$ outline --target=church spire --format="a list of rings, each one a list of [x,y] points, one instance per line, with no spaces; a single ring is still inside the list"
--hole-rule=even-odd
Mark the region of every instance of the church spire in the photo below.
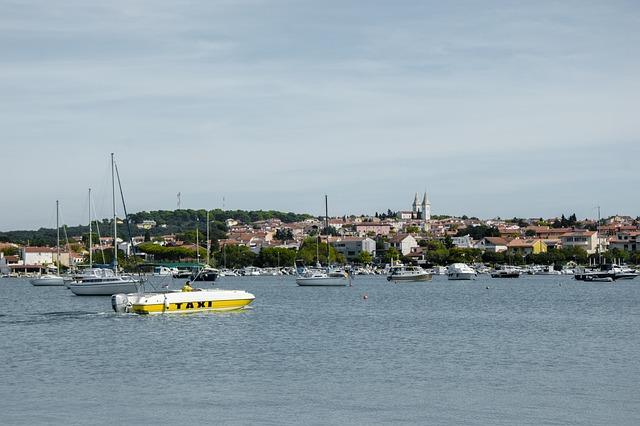
[[[420,205],[419,202],[419,196],[417,191],[415,194],[415,196],[414,201],[412,206],[413,208],[413,212],[416,213],[417,213]]]

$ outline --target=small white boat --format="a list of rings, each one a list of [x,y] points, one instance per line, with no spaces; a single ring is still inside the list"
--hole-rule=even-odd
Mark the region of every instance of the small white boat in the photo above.
[[[158,313],[184,313],[214,311],[226,311],[242,309],[251,303],[256,298],[253,294],[240,290],[222,290],[218,289],[204,290],[197,289],[187,292],[177,290],[163,292],[120,294],[113,295],[111,300],[114,311],[121,313],[153,314]]]
[[[477,274],[475,270],[469,266],[463,263],[455,263],[448,266],[447,271],[447,275],[449,280],[472,280],[476,278]]]
[[[317,269],[315,270],[308,270],[301,274],[296,279],[296,283],[300,286],[346,286],[351,284],[351,279],[348,273],[344,271],[326,271]]]
[[[59,275],[60,265],[60,238],[59,215],[59,202],[60,201],[56,200],[56,228],[57,232],[56,247],[56,274],[48,273],[40,276],[29,281],[34,286],[64,286],[65,282],[64,278]]]
[[[45,274],[35,278],[31,279],[30,282],[33,286],[65,286],[65,278],[61,276],[54,274]],[[67,281],[71,281],[68,278]]]
[[[419,266],[413,266],[398,265],[390,267],[388,277],[387,275],[387,280],[393,282],[405,282],[428,281],[432,280],[432,275]]]

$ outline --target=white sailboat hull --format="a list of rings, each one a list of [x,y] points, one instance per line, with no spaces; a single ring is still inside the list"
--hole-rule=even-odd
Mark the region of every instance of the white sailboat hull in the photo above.
[[[126,280],[128,279],[119,280],[115,279],[115,280],[99,282],[87,282],[73,283],[68,287],[75,295],[82,296],[103,296],[107,295],[110,296],[119,293],[133,293],[138,291],[139,281],[137,280]]]
[[[58,276],[54,275],[42,275],[42,276],[30,280],[30,283],[34,286],[64,286],[64,281],[63,277]]]
[[[296,283],[300,286],[346,286],[350,283],[348,277],[334,277],[328,276],[326,277],[300,277],[296,278]]]

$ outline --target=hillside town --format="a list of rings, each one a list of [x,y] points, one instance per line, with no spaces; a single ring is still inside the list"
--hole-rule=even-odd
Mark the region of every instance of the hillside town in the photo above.
[[[160,256],[154,256],[150,246],[181,249],[179,258],[173,257],[172,261],[191,262],[208,262],[216,266],[237,267],[256,266],[260,254],[273,250],[285,250],[295,255],[309,241],[331,246],[330,262],[360,265],[382,265],[397,261],[430,267],[455,261],[514,264],[544,263],[559,266],[568,262],[579,264],[598,263],[604,261],[638,263],[640,227],[638,219],[628,216],[614,216],[601,220],[568,218],[489,219],[483,220],[473,217],[432,216],[430,202],[426,193],[421,197],[416,193],[410,209],[366,216],[318,217],[288,223],[276,218],[247,222],[231,218],[224,222],[224,238],[207,239],[204,227],[197,232],[198,241],[186,241],[183,235],[174,233],[164,234],[161,230],[167,226],[148,219],[134,224],[139,236],[117,238],[118,248],[124,256],[134,257],[140,262],[167,261]],[[64,269],[75,269],[87,264],[90,251],[82,236],[74,236],[57,248],[53,246],[35,246],[8,241],[0,243],[0,273],[5,274],[38,274],[58,263]],[[103,253],[113,248],[113,237],[103,236],[92,242],[91,253],[92,263],[101,263],[105,258]],[[545,256],[562,252],[570,254],[563,257]],[[241,259],[232,255],[239,252],[249,254]],[[259,266],[277,266],[263,262]],[[328,261],[326,257],[315,260]]]

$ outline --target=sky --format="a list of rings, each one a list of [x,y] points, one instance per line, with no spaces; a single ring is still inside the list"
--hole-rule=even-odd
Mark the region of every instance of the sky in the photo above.
[[[181,208],[269,209],[324,214],[324,194],[328,194],[330,215],[359,214],[410,209],[415,192],[428,191],[432,213],[492,217],[551,217],[576,213],[578,218],[596,217],[599,205],[603,216],[617,214],[640,215],[640,1],[492,1],[210,0],[99,1],[0,0],[0,168],[3,178],[0,200],[0,231],[55,226],[55,200],[60,200],[63,222],[72,225],[88,222],[88,188],[92,188],[96,217],[111,216],[110,153],[114,151],[129,212],[177,208],[177,193],[181,192]]]

